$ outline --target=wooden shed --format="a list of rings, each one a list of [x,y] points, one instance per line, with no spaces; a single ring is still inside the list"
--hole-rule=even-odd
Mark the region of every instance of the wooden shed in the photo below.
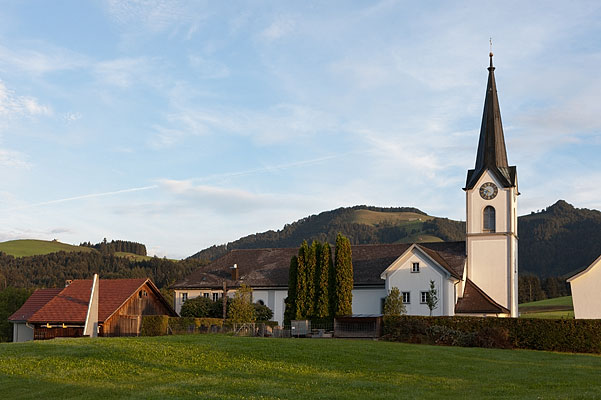
[[[162,315],[177,316],[177,314],[150,279],[143,278],[139,279],[131,279],[99,280],[98,295],[98,336],[136,336],[140,333],[141,319],[142,315]],[[76,337],[83,336],[83,331],[89,306],[92,287],[92,280],[74,280],[71,284],[62,290],[27,319],[27,324],[33,328],[33,339],[38,340],[49,339],[57,337]]]
[[[336,317],[334,321],[334,336],[340,338],[379,338],[382,334],[382,322],[383,318],[381,314],[352,314],[354,315]]]

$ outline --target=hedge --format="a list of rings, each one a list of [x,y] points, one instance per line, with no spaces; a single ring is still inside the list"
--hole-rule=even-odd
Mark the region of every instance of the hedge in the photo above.
[[[478,347],[511,348],[583,353],[601,353],[601,320],[551,319],[490,318],[474,317],[435,317],[401,316],[399,317],[384,317],[383,333],[385,339],[405,342],[452,345]]]
[[[170,333],[191,333],[198,332],[202,327],[204,331],[209,330],[212,326],[223,327],[223,320],[218,318],[204,318],[182,317],[171,317],[163,315],[158,316],[143,316],[140,336],[155,336],[166,335]]]

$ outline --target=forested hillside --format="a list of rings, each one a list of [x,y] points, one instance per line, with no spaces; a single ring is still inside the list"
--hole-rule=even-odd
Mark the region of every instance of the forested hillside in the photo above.
[[[190,257],[211,260],[216,259],[232,249],[298,247],[303,240],[311,241],[316,240],[333,243],[338,232],[347,236],[353,244],[370,244],[404,242],[447,241],[465,240],[465,223],[444,218],[431,217],[416,208],[381,208],[362,206],[356,206],[349,208],[342,208],[310,216],[285,226],[280,230],[254,234],[229,243],[225,245],[213,246],[197,253]],[[561,276],[588,265],[601,254],[601,212],[596,210],[578,209],[562,200],[542,211],[519,217],[518,222],[520,275],[535,275],[542,279]]]
[[[182,278],[203,264],[202,260],[191,259],[179,261],[174,261],[155,257],[147,260],[135,261],[125,258],[97,252],[61,252],[44,255],[17,258],[0,252],[0,289],[10,286],[27,288],[34,287],[63,287],[67,279],[90,279],[95,272],[105,279],[150,277],[159,288],[165,287]]]
[[[463,240],[465,235],[465,223],[442,218],[437,218],[429,216],[418,209],[409,207],[391,208],[384,208],[364,206],[356,206],[323,212],[317,215],[312,215],[287,225],[280,230],[254,234],[242,238],[224,245],[216,245],[199,252],[190,257],[209,260],[213,260],[223,255],[229,250],[237,249],[298,247],[303,240],[311,241],[316,240],[334,243],[338,233],[343,233],[354,244],[399,243],[441,241],[454,241]]]

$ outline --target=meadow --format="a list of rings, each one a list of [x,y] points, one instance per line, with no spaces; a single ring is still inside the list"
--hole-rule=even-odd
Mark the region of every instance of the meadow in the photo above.
[[[537,318],[552,319],[561,318],[572,319],[574,318],[574,314],[571,296],[565,296],[556,298],[541,300],[533,302],[520,304],[519,306],[520,318]]]
[[[601,385],[597,378],[601,373],[601,357],[593,355],[565,354],[544,352],[417,345],[366,340],[294,339],[249,338],[220,335],[185,335],[179,336],[130,338],[67,339],[39,342],[0,344],[0,387],[3,394],[15,398],[132,398],[149,399],[172,398],[233,399],[346,399],[455,398],[553,399],[566,398],[601,398]]]

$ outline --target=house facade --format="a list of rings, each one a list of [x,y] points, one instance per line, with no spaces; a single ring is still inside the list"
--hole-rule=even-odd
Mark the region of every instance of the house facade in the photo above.
[[[601,255],[586,268],[568,278],[567,281],[570,285],[575,319],[601,319],[601,292],[599,289],[599,282],[601,282]]]
[[[378,314],[383,312],[383,300],[393,287],[399,288],[409,315],[430,315],[430,310],[426,303],[431,280],[437,292],[439,302],[432,315],[459,315],[517,317],[517,276],[518,272],[517,235],[517,169],[508,165],[491,52],[484,109],[474,169],[468,171],[464,190],[466,194],[466,242],[371,245],[352,245],[352,258],[354,274],[353,314]],[[288,289],[288,271],[291,259],[298,249],[251,249],[232,251],[172,286],[175,291],[175,307],[178,312],[185,300],[199,296],[209,297],[215,300],[224,295],[231,296],[242,283],[253,288],[253,301],[265,303],[274,313],[274,320],[283,323],[284,303]]]

